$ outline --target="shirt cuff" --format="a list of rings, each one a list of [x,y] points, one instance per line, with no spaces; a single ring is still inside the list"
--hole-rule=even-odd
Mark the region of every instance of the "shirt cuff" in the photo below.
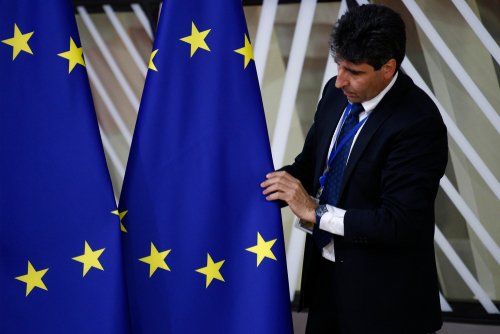
[[[341,209],[330,205],[321,205],[316,211],[317,222],[320,229],[336,235],[344,236],[344,218],[346,210]],[[322,215],[318,215],[319,212]]]

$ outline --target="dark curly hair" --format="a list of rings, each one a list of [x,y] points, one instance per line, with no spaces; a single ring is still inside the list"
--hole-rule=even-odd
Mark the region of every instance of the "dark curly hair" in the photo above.
[[[355,64],[366,63],[374,67],[375,70],[380,69],[386,62],[392,58],[396,60],[398,70],[405,56],[406,38],[405,25],[399,14],[387,7],[379,5],[370,4],[353,8],[344,14],[338,21],[332,33],[331,40],[331,48],[332,56],[337,60],[346,60]]]

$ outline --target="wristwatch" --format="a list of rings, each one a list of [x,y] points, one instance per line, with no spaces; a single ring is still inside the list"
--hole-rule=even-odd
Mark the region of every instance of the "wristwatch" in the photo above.
[[[319,228],[319,225],[321,218],[328,210],[326,205],[321,205],[317,207],[315,211],[316,217],[316,222]]]

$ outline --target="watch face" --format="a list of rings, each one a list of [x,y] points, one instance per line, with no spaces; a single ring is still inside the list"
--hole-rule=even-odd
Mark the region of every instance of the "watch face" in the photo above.
[[[328,210],[326,206],[327,205],[321,205],[317,208],[316,209],[316,216],[319,218],[321,218],[323,214],[327,212]]]

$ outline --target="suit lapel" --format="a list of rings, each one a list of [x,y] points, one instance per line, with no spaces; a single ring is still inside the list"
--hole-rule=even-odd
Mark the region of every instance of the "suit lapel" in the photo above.
[[[396,103],[404,93],[404,92],[412,81],[407,76],[400,72],[394,85],[372,112],[361,130],[353,146],[344,174],[340,192],[342,194],[355,166],[358,162],[371,139],[377,130],[385,121],[397,108]]]
[[[358,162],[361,157],[363,152],[373,136],[377,130],[382,124],[390,115],[393,112],[389,109],[382,109],[376,108],[371,114],[364,125],[359,134],[355,142],[350,154],[348,162],[346,168],[344,172],[343,180],[340,193],[342,193],[347,182],[354,168]]]
[[[315,181],[319,183],[319,176],[322,175],[328,158],[328,150],[332,141],[333,135],[344,110],[347,104],[347,99],[335,99],[335,102],[332,104],[326,104],[329,109],[325,113],[324,122],[321,126],[328,135],[318,137],[320,138],[318,152],[318,156],[320,159],[321,163],[318,170],[317,177]]]

